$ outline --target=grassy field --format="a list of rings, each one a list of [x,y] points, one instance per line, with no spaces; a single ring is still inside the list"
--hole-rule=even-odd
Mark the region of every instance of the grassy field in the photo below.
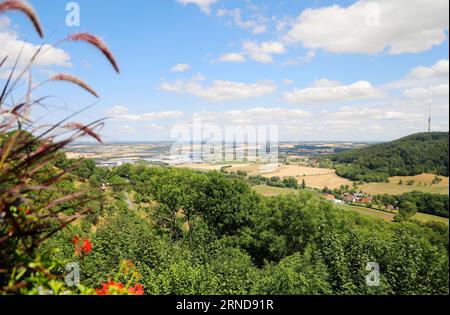
[[[430,186],[422,186],[414,185],[410,186],[406,185],[400,185],[389,183],[371,183],[360,186],[360,189],[364,192],[373,195],[384,194],[399,195],[408,192],[415,191],[419,191],[427,193],[442,194],[448,194],[448,187]]]
[[[435,175],[431,174],[419,174],[421,175],[412,176],[390,177],[390,183],[370,183],[360,186],[360,189],[365,192],[373,195],[386,193],[387,194],[397,195],[416,190],[428,193],[443,194],[449,194],[449,178],[447,177],[440,176],[441,182],[437,184],[432,184]],[[414,180],[414,185],[407,185],[408,180]],[[400,180],[403,184],[399,184]]]
[[[392,222],[396,213],[391,213],[378,210],[371,209],[364,207],[355,206],[347,205],[338,205],[338,208],[348,211],[353,211],[363,215],[381,219]],[[443,223],[449,225],[449,219],[437,216],[421,213],[417,213],[411,218],[424,222],[428,222],[435,221]]]
[[[257,185],[252,188],[258,193],[264,196],[270,197],[271,196],[275,196],[285,194],[296,193],[299,191],[293,189],[287,188],[283,188],[275,187],[264,185]]]
[[[365,216],[370,216],[370,217],[382,219],[386,221],[392,222],[394,218],[395,214],[390,213],[378,210],[371,209],[363,207],[347,205],[346,204],[345,204],[338,205],[338,208],[347,211],[351,211],[356,212]]]
[[[295,177],[300,184],[304,179],[308,187],[321,189],[325,186],[332,189],[338,188],[342,185],[351,185],[352,182],[336,175],[334,169],[316,168],[299,165],[281,165],[277,170],[270,172],[264,172],[259,165],[249,165],[238,165],[227,169],[228,172],[246,171],[248,175],[253,176],[260,175],[269,178],[275,176],[282,178],[289,177]]]

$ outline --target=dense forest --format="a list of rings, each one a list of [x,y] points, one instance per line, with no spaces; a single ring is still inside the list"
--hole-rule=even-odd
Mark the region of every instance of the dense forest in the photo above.
[[[336,170],[338,175],[355,181],[376,182],[384,182],[391,176],[411,176],[423,173],[433,173],[438,175],[449,176],[449,136],[448,132],[432,132],[430,133],[420,133],[408,136],[388,143],[373,145],[366,148],[349,150],[331,156],[331,160],[336,164]]]

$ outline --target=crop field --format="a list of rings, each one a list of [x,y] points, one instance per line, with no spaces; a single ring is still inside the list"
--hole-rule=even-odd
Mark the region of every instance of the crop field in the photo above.
[[[390,177],[390,183],[370,183],[360,186],[360,189],[365,192],[373,195],[382,194],[386,193],[387,194],[397,195],[413,191],[419,191],[427,193],[444,194],[449,194],[449,178],[447,177],[440,176],[441,182],[435,184],[431,184],[435,176],[432,174],[421,174],[414,176]],[[414,184],[410,185],[406,183],[411,180],[414,180]],[[402,182],[402,184],[398,183]]]
[[[334,169],[316,168],[299,165],[285,165],[279,166],[277,170],[270,172],[263,172],[264,165],[246,163],[244,164],[238,164],[226,169],[229,172],[245,171],[250,176],[260,175],[268,178],[275,176],[282,178],[287,177],[295,177],[300,184],[304,179],[307,187],[321,189],[325,187],[332,189],[338,188],[343,185],[347,185],[352,186],[353,181],[337,176]],[[389,183],[369,183],[359,186],[359,189],[370,195],[387,194],[397,195],[413,191],[419,191],[428,193],[445,194],[449,194],[449,178],[440,176],[441,181],[436,184],[431,184],[436,176],[432,174],[422,174],[414,176],[403,176],[391,177]],[[179,167],[208,171],[221,169],[221,167],[231,165],[229,164],[218,165],[204,164],[194,164],[190,165],[183,165]],[[411,180],[415,182],[411,185],[406,184]]]
[[[430,185],[434,182],[433,181],[436,176],[433,174],[426,173],[422,173],[422,174],[414,176],[399,176],[391,177],[390,180],[391,183],[398,184],[401,180],[404,184],[405,183],[410,180],[414,180],[416,185],[419,184],[426,185]],[[447,177],[441,176],[437,176],[442,180],[438,184],[434,184],[433,186],[442,187],[448,187],[449,183],[449,178]]]
[[[338,176],[335,174],[335,170],[323,168],[316,168],[299,165],[283,165],[273,172],[265,172],[261,171],[261,167],[258,165],[239,165],[227,169],[228,172],[244,171],[248,173],[248,175],[253,176],[260,175],[266,177],[271,177],[276,176],[282,179],[286,177],[295,177],[300,184],[304,179],[307,186],[313,188],[317,188],[321,189],[325,187],[332,188],[338,188],[342,185],[352,185],[351,181]]]
[[[353,182],[347,179],[341,177],[337,175],[333,171],[333,173],[321,175],[314,175],[302,177],[298,177],[299,183],[304,179],[307,187],[322,189],[322,188],[327,187],[331,189],[339,188],[342,185],[348,185],[351,187]]]

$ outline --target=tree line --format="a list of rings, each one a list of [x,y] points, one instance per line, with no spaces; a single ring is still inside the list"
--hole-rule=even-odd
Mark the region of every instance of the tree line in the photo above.
[[[448,132],[433,132],[429,133],[420,133],[408,136],[398,140],[388,143],[373,145],[366,148],[349,150],[334,155],[330,157],[331,161],[335,163],[336,171],[338,175],[355,181],[374,182],[386,182],[390,176],[412,176],[424,173],[431,173],[444,176],[449,176]]]

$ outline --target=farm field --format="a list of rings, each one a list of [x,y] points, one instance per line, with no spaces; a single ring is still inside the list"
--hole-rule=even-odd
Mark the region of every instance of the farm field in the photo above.
[[[302,177],[298,178],[300,182],[304,179],[306,184],[308,187],[321,189],[325,187],[332,189],[338,188],[342,185],[347,185],[352,186],[353,182],[347,179],[341,177],[337,175],[333,172],[333,173],[321,175],[314,175]]]
[[[343,204],[343,205],[336,206],[340,209],[347,211],[351,211],[356,212],[365,216],[367,216],[380,219],[391,222],[394,218],[394,214],[378,210],[371,209],[363,207],[354,206],[348,205]]]
[[[378,210],[371,209],[364,207],[355,206],[347,205],[338,205],[338,208],[348,211],[353,211],[359,213],[363,215],[381,219],[392,222],[396,213],[391,213]],[[424,222],[437,221],[449,225],[449,219],[441,217],[423,213],[417,213],[411,218]]]
[[[281,195],[286,194],[296,193],[299,191],[298,190],[287,188],[283,188],[275,187],[264,185],[257,185],[252,187],[256,192],[264,196],[268,197]]]
[[[245,171],[250,176],[260,175],[269,178],[275,176],[282,178],[287,177],[295,177],[300,184],[304,179],[306,184],[310,188],[322,189],[325,187],[332,189],[338,188],[342,185],[347,185],[352,186],[353,182],[349,180],[336,175],[335,170],[323,168],[316,168],[299,165],[282,165],[277,170],[270,172],[264,172],[264,165],[247,163],[240,164],[227,168],[227,172]],[[391,177],[389,183],[369,183],[359,186],[359,189],[370,195],[387,194],[397,195],[413,191],[419,191],[428,193],[445,194],[449,194],[449,178],[441,176],[441,183],[431,185],[435,176],[432,174],[421,174],[414,176],[401,176]],[[214,165],[210,164],[193,164],[191,165],[182,165],[177,167],[208,171],[219,170],[223,167],[231,164]],[[408,180],[414,180],[414,185],[407,185]],[[404,183],[399,185],[400,180]]]
[[[397,184],[401,181],[405,183],[409,180],[414,180],[416,185],[420,183],[428,185],[432,184],[433,181],[436,176],[433,174],[425,173],[424,173],[414,176],[399,176],[391,177],[390,180],[391,183]],[[441,176],[437,176],[441,179],[441,182],[432,186],[443,187],[448,187],[449,183],[449,178],[447,177]]]
[[[449,194],[449,178],[447,177],[440,176],[441,180],[440,183],[431,185],[432,182],[435,176],[432,174],[419,174],[421,175],[412,176],[390,177],[390,183],[370,183],[360,186],[360,189],[365,192],[373,195],[386,193],[387,194],[397,195],[416,190],[427,193],[444,194]],[[414,180],[416,182],[412,185],[405,184],[410,180]],[[399,185],[400,180],[404,184]]]
[[[304,179],[307,186],[313,188],[323,189],[325,186],[332,189],[338,188],[342,185],[352,185],[351,181],[338,176],[335,174],[335,170],[323,168],[316,168],[299,165],[283,165],[278,168],[278,170],[271,172],[260,172],[260,165],[238,165],[226,170],[230,172],[244,171],[248,173],[248,175],[253,176],[260,175],[266,177],[271,177],[276,176],[281,178],[288,177],[295,177],[300,184]]]

